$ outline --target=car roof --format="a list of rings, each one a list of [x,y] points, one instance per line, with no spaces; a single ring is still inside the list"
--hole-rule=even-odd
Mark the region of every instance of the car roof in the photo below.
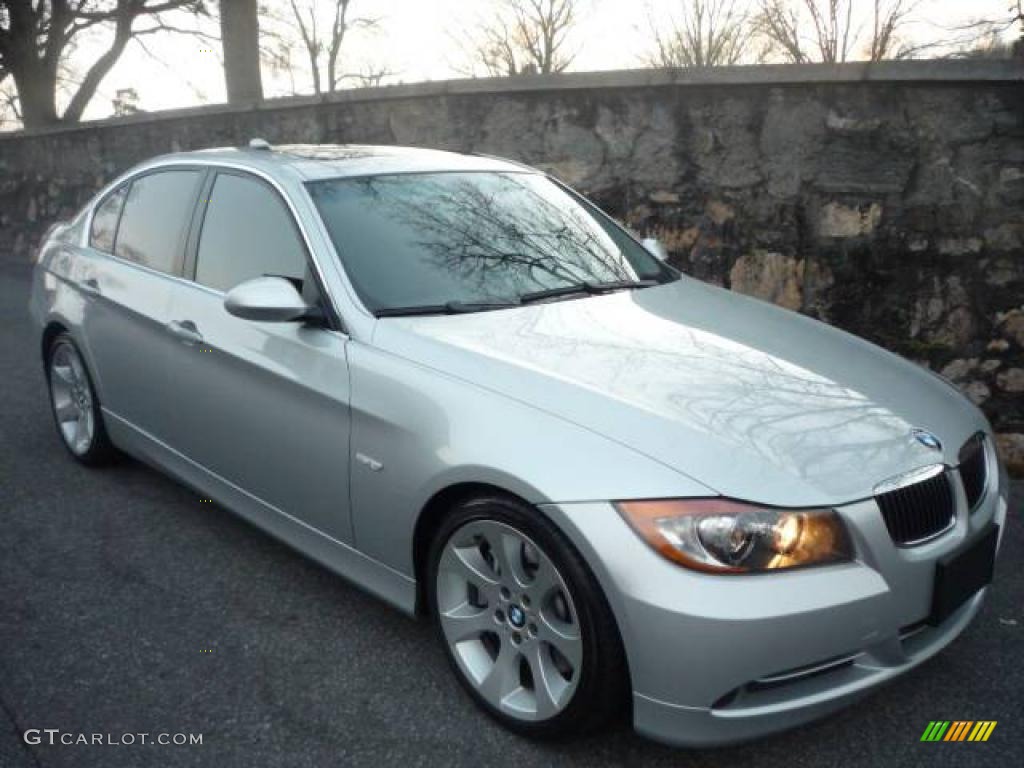
[[[255,139],[249,148],[216,148],[169,154],[153,159],[149,165],[158,165],[170,162],[223,163],[250,168],[272,174],[290,171],[307,180],[403,173],[469,171],[536,171],[518,163],[493,157],[429,149],[396,146],[313,144],[270,145]]]

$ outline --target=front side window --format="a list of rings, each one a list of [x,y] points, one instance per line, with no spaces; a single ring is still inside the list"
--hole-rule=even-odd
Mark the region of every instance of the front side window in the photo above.
[[[547,178],[532,173],[448,172],[401,174],[310,182],[309,190],[357,292],[370,310],[382,314],[401,308],[519,302],[524,296],[561,290],[577,285],[670,279],[671,271],[610,221],[606,221]]]
[[[199,170],[169,170],[150,173],[133,180],[129,189],[114,244],[114,255],[168,274],[178,274],[181,269],[185,232],[189,222],[199,182],[202,176]]]
[[[291,215],[274,190],[261,181],[232,174],[219,174],[214,184],[201,230],[196,265],[196,282],[217,290],[226,291],[247,280],[266,275],[287,277],[299,282],[304,278],[306,266],[305,250]]]
[[[115,234],[122,207],[126,196],[128,186],[127,184],[120,187],[106,197],[96,209],[93,216],[90,233],[90,247],[108,253],[112,253],[114,249]]]

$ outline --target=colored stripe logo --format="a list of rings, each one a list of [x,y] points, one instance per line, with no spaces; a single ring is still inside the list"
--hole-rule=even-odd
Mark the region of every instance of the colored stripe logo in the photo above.
[[[952,741],[956,742],[969,741],[981,742],[989,739],[998,721],[930,721],[919,741]]]

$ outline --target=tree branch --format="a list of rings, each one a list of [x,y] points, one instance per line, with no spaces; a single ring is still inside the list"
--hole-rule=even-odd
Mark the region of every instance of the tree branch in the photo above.
[[[132,38],[134,34],[149,34],[156,31],[183,31],[165,23],[159,17],[159,12],[186,7],[191,7],[199,11],[203,6],[196,0],[168,0],[150,5],[144,0],[118,0],[116,9],[109,13],[115,13],[114,37],[109,47],[90,67],[70,101],[62,117],[66,121],[78,121],[94,95],[101,82],[113,67]],[[144,30],[132,30],[136,19],[146,16],[155,21],[155,26]],[[79,10],[82,17],[88,20],[97,14]]]
[[[475,30],[463,29],[463,37],[469,44],[462,46],[468,53],[469,62],[462,71],[472,74],[479,68],[474,65],[474,59],[491,76],[512,75],[530,71],[545,73],[564,71],[571,63],[576,54],[566,52],[566,41],[577,20],[576,11],[579,0],[501,0],[497,11],[489,18],[480,20]]]

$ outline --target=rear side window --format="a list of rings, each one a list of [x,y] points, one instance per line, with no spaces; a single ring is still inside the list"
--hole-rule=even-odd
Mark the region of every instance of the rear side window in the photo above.
[[[115,240],[114,253],[119,257],[164,272],[173,274],[181,271],[184,235],[194,205],[196,192],[202,173],[195,170],[175,170],[151,173],[136,179],[131,183]]]
[[[93,216],[90,233],[90,247],[109,253],[113,253],[115,236],[118,221],[127,191],[127,185],[123,185],[107,196],[104,200],[96,209]]]
[[[226,291],[249,279],[266,275],[284,276],[301,282],[306,272],[305,250],[291,214],[275,191],[262,181],[231,174],[218,174],[212,189],[201,231],[196,262],[196,282],[217,290]]]

